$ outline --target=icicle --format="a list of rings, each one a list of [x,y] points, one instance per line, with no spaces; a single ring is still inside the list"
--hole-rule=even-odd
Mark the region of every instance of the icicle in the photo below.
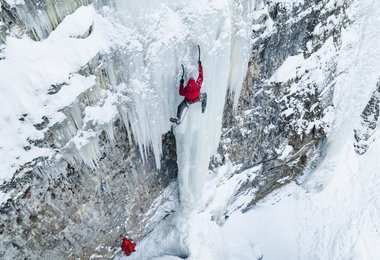
[[[72,137],[74,137],[77,131],[77,128],[72,120],[68,118],[67,117],[64,121],[53,126],[51,129],[55,138],[53,138],[54,144],[55,142],[56,147],[60,148],[66,144]]]
[[[236,109],[238,103],[238,99],[240,96],[240,92],[242,88],[248,68],[248,63],[250,56],[250,50],[251,32],[250,23],[241,21],[249,21],[250,15],[249,9],[251,5],[249,1],[232,1],[231,6],[232,4],[231,25],[232,29],[231,40],[230,71],[229,78],[229,89],[234,96],[234,109]]]
[[[105,131],[109,139],[112,144],[115,142],[113,127],[113,123],[111,122],[105,126]]]
[[[75,125],[77,129],[81,129],[83,125],[82,114],[81,110],[80,105],[79,103],[74,103],[64,112],[66,112],[68,117],[71,118]]]
[[[106,95],[104,90],[101,88],[100,84],[95,84],[90,90],[85,93],[84,92],[82,103],[86,106],[92,106],[103,103],[104,101],[104,95]]]
[[[99,143],[96,137],[93,139],[92,139],[86,144],[79,148],[80,157],[86,165],[93,169],[96,169],[98,159],[100,158],[101,152],[100,154]]]
[[[118,110],[121,117],[124,125],[126,129],[129,143],[131,146],[133,143],[131,132],[129,124],[128,116],[124,108],[120,106]]]
[[[92,169],[95,169],[97,160],[100,158],[101,152],[100,154],[99,143],[98,138],[96,133],[91,131],[79,131],[77,135],[73,138],[68,143],[62,150],[69,160],[71,164],[81,163],[82,162]]]
[[[36,40],[41,40],[47,38],[50,33],[56,28],[63,19],[63,18],[72,13],[79,7],[83,5],[87,5],[93,2],[92,0],[78,0],[80,1],[70,0],[63,1],[55,0],[46,0],[43,6],[39,1],[25,1],[24,4],[20,4],[16,6],[17,12],[20,18],[24,23],[24,24],[32,33]]]
[[[59,176],[64,176],[66,172],[63,170],[65,169],[64,167],[60,167],[54,164],[51,164],[50,161],[53,158],[48,158],[50,159],[39,162],[35,168],[33,169],[33,173],[46,179],[53,180]]]

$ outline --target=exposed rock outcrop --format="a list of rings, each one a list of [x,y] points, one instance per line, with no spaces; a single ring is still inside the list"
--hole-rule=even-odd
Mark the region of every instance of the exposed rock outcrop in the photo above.
[[[84,164],[72,164],[64,159],[52,158],[41,158],[26,166],[9,182],[0,187],[3,192],[12,191],[12,198],[1,206],[0,245],[0,256],[4,259],[24,258],[39,259],[75,259],[83,257],[87,258],[95,253],[103,257],[110,257],[118,247],[121,236],[127,234],[139,241],[149,230],[140,224],[152,203],[160,193],[176,176],[175,139],[170,133],[163,137],[164,147],[160,171],[156,170],[154,157],[149,154],[144,164],[136,146],[129,144],[127,133],[121,121],[117,120],[113,125],[114,141],[110,140],[104,131],[99,135],[99,145],[101,157],[97,163],[96,169],[92,169]]]
[[[380,82],[378,82],[376,87],[376,89],[373,93],[371,98],[363,111],[361,115],[361,119],[362,119],[360,128],[354,130],[354,135],[356,142],[354,145],[355,147],[355,151],[359,154],[364,154],[374,140],[375,137],[374,134],[379,122],[380,102]]]
[[[240,183],[235,192],[235,198],[250,191],[254,194],[250,203],[236,206],[246,210],[271,191],[296,178],[317,159],[323,148],[323,142],[329,127],[329,123],[326,115],[332,110],[332,95],[336,70],[336,54],[340,47],[340,31],[347,22],[345,12],[349,1],[342,1],[340,5],[330,5],[328,1],[308,1],[291,4],[274,1],[268,1],[257,14],[254,23],[254,43],[247,78],[236,111],[233,111],[233,99],[227,98],[224,116],[224,126],[219,153],[211,165],[217,166],[229,160],[235,165],[239,165],[236,175],[253,166],[258,166],[254,180]],[[286,71],[287,75],[277,76],[273,74],[282,66],[295,66],[291,63],[297,63],[293,70]],[[319,51],[327,48],[333,54],[324,61]],[[294,62],[286,62],[290,56],[294,57]],[[267,7],[269,12],[264,11]],[[317,77],[312,75],[318,73]]]

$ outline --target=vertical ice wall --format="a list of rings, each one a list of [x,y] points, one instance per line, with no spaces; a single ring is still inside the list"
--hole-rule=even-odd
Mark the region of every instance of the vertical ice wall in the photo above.
[[[200,113],[200,104],[192,105],[189,110],[186,119],[176,132],[179,170],[180,196],[182,205],[191,206],[195,204],[202,194],[204,182],[208,171],[209,159],[216,150],[219,141],[225,98],[229,86],[237,94],[239,94],[246,71],[249,54],[249,30],[247,26],[248,18],[244,11],[249,12],[249,3],[242,1],[224,1],[211,13],[200,17],[200,23],[207,26],[195,26],[193,34],[202,36],[199,40],[203,50],[207,50],[202,57],[204,68],[204,81],[202,90],[208,93],[208,106],[205,114]]]
[[[204,80],[201,92],[208,93],[208,104],[206,113],[202,114],[200,104],[195,104],[190,107],[182,125],[175,129],[177,144],[177,154],[179,170],[179,178],[181,202],[187,205],[192,205],[199,197],[203,189],[203,183],[207,174],[210,156],[215,152],[219,141],[225,98],[228,88],[238,95],[246,73],[249,54],[250,33],[249,26],[249,16],[251,5],[250,1],[236,0],[217,0],[213,1],[159,1],[117,1],[118,18],[123,24],[131,29],[136,37],[136,51],[126,55],[125,70],[126,79],[125,83],[132,100],[122,112],[124,118],[130,122],[132,132],[140,146],[152,145],[155,155],[159,156],[161,147],[161,133],[169,130],[169,118],[175,115],[178,104],[183,100],[178,94],[178,88],[181,71],[180,63],[185,65],[185,80],[189,79],[189,71],[196,71],[198,55],[196,45],[200,45],[202,53],[201,58],[204,70]]]

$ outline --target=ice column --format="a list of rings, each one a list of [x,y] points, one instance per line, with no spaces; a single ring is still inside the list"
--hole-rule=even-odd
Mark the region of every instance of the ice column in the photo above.
[[[189,110],[187,116],[182,125],[177,128],[176,132],[179,172],[180,198],[183,207],[190,209],[196,204],[203,191],[203,185],[207,176],[210,157],[215,153],[219,143],[225,99],[228,89],[238,95],[247,71],[247,65],[249,57],[250,36],[248,27],[249,21],[249,11],[251,6],[248,1],[220,1],[209,7],[214,11],[199,16],[199,25],[195,24],[191,25],[192,35],[198,36],[194,41],[199,43],[203,49],[202,59],[204,70],[204,81],[202,90],[208,93],[208,104],[206,113],[201,114],[200,104],[192,105]],[[196,62],[193,57],[192,63]]]
[[[195,203],[202,193],[204,181],[208,171],[209,160],[217,148],[220,136],[225,98],[229,87],[238,97],[247,69],[250,41],[249,16],[251,8],[251,1],[237,0],[191,1],[145,1],[135,0],[127,1],[115,0],[116,12],[111,12],[112,18],[117,20],[131,32],[122,38],[126,47],[120,57],[122,66],[116,69],[123,72],[122,82],[115,82],[115,88],[124,95],[125,102],[120,110],[125,123],[142,150],[153,149],[158,164],[161,151],[161,135],[170,129],[169,117],[176,115],[177,106],[184,99],[177,94],[182,64],[186,67],[185,80],[189,79],[189,72],[196,70],[198,53],[196,45],[200,45],[202,53],[202,62],[204,69],[204,82],[201,90],[208,93],[208,105],[206,113],[202,114],[200,104],[192,104],[184,121],[175,131],[177,143],[177,156],[178,160],[180,193],[182,203],[189,207]]]

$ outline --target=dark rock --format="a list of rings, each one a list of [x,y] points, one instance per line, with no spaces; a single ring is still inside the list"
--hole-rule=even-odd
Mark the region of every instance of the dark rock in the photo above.
[[[41,130],[45,128],[46,128],[46,127],[49,123],[49,119],[45,116],[43,116],[42,119],[43,121],[40,123],[34,125],[34,126],[37,130]]]
[[[67,86],[69,84],[65,82],[62,83],[60,83],[52,85],[51,86],[48,90],[48,94],[51,95],[58,93],[63,86]]]
[[[94,24],[92,24],[84,34],[77,36],[70,36],[70,38],[84,39],[91,35],[91,32],[92,34]]]
[[[374,134],[379,122],[380,104],[380,80],[377,84],[376,89],[373,93],[368,103],[364,109],[361,115],[361,127],[357,129],[354,129],[354,137],[356,142],[354,143],[355,151],[359,154],[364,154],[374,140]]]

